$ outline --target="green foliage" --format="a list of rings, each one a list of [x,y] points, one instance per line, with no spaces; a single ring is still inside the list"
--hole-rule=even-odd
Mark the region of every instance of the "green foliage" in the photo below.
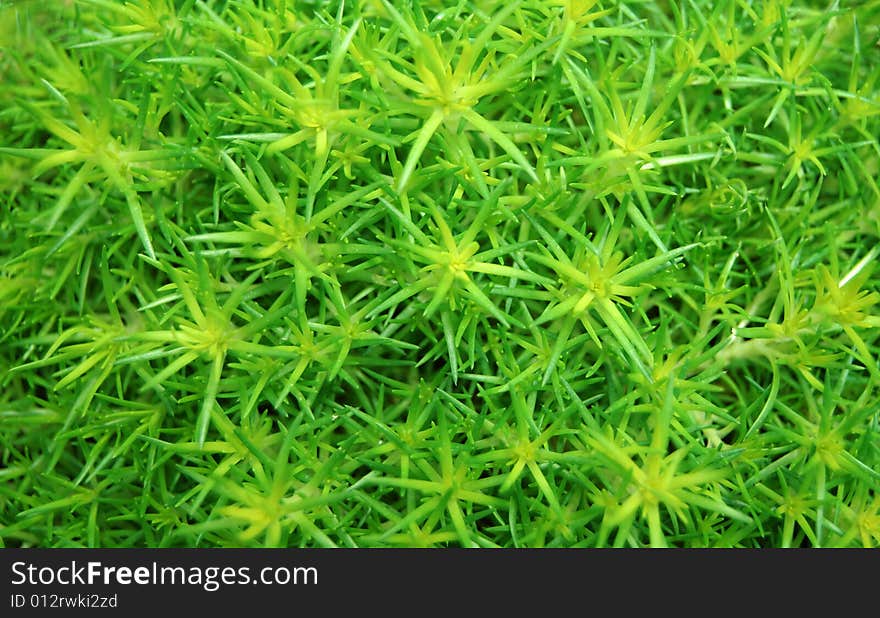
[[[0,1],[0,443],[0,546],[213,546],[724,547],[880,546],[880,280],[876,264],[880,249],[880,3],[730,0],[509,2],[218,0],[84,0],[44,3]]]

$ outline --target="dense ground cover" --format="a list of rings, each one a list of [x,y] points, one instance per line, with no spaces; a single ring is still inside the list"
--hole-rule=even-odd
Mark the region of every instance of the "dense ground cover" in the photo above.
[[[0,1],[0,546],[680,546],[684,547],[877,546],[880,542],[880,321],[877,262],[880,227],[880,2],[624,1],[298,2],[279,0]]]

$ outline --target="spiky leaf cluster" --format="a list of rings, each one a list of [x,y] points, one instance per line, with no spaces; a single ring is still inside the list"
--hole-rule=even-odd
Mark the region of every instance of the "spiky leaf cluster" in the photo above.
[[[880,232],[880,2],[631,1],[296,2],[281,0],[76,0],[69,2],[0,2],[0,520],[0,546],[586,546],[775,547],[880,545],[880,298],[876,265]]]

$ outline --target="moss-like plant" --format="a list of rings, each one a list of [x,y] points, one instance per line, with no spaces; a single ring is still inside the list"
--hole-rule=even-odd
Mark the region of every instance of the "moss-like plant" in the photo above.
[[[490,1],[76,0],[69,2],[0,2],[0,447],[0,546],[93,547],[173,546],[774,547],[880,546],[880,295],[877,262],[880,231],[880,2],[781,1]]]

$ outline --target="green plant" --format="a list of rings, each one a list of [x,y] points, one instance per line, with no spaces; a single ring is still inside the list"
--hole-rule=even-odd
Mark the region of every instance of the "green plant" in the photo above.
[[[91,546],[844,547],[880,545],[880,295],[877,262],[880,231],[880,28],[880,3],[730,0],[510,2],[215,0],[81,0],[61,3],[0,2],[0,453],[0,546]]]

